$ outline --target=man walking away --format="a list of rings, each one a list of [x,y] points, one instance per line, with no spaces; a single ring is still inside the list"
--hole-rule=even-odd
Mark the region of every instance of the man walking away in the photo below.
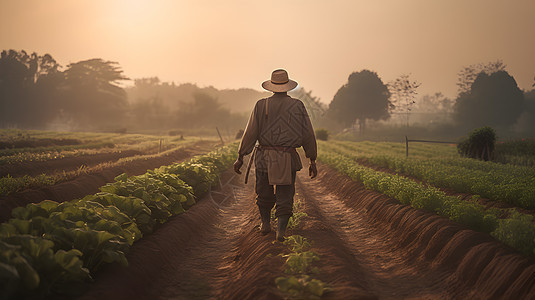
[[[310,159],[309,170],[309,177],[314,178],[318,175],[315,161],[317,156],[317,146],[313,128],[304,104],[299,100],[288,96],[287,92],[297,87],[297,82],[289,79],[288,73],[284,70],[279,69],[272,72],[271,79],[262,83],[263,88],[274,93],[271,97],[258,100],[252,112],[241,141],[238,152],[238,157],[234,165],[235,172],[241,174],[240,168],[243,164],[243,157],[252,152],[252,160],[254,156],[256,182],[255,189],[257,196],[256,201],[262,222],[260,232],[265,235],[271,231],[270,224],[271,209],[276,205],[276,215],[278,223],[276,235],[276,240],[283,241],[288,222],[293,213],[293,199],[295,192],[295,180],[296,172],[302,169],[302,163],[296,148],[303,146],[306,157]]]

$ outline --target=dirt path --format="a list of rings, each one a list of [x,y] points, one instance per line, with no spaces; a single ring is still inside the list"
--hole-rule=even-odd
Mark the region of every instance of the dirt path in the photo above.
[[[252,185],[245,186],[240,178],[227,171],[221,180],[224,187],[219,188],[208,197],[204,198],[187,212],[174,218],[153,234],[139,241],[128,256],[130,263],[129,267],[113,266],[103,271],[91,290],[81,299],[249,299],[281,299],[276,294],[274,278],[282,273],[282,258],[277,256],[284,249],[281,244],[273,244],[274,234],[262,236],[256,233],[258,220]]]
[[[321,299],[419,299],[532,298],[535,292],[535,264],[532,260],[513,252],[486,235],[468,230],[443,218],[402,205],[383,195],[370,191],[322,165],[319,179],[311,181],[303,171],[298,176],[296,197],[305,200],[305,211],[308,215],[296,229],[290,230],[287,234],[301,234],[314,243],[312,249],[322,258],[317,264],[320,270],[317,278],[327,283],[332,290]],[[283,259],[280,255],[288,252],[282,244],[274,241],[274,233],[263,236],[257,233],[259,220],[255,205],[253,185],[244,186],[242,177],[235,177],[229,170],[223,177],[223,188],[203,199],[186,213],[174,218],[153,234],[144,238],[135,245],[129,255],[130,267],[111,266],[100,273],[91,290],[81,299],[283,299],[273,282],[279,276],[283,276]]]
[[[298,176],[298,191],[307,201],[308,206],[306,211],[309,216],[304,228],[295,232],[315,241],[314,251],[322,257],[322,271],[326,272],[324,280],[333,284],[333,292],[329,298],[336,299],[340,297],[356,298],[364,296],[377,297],[382,299],[417,298],[449,298],[448,288],[441,285],[447,276],[445,272],[434,270],[430,271],[425,264],[417,265],[411,264],[405,260],[406,254],[402,249],[393,250],[398,246],[391,239],[390,234],[369,221],[364,211],[347,206],[339,197],[331,193],[326,187],[303,176]],[[332,280],[333,276],[339,277],[336,281]],[[361,287],[357,291],[354,287]],[[318,227],[324,230],[318,231]]]

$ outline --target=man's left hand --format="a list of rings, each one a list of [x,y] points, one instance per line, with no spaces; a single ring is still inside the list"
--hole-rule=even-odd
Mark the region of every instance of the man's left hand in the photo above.
[[[240,169],[243,164],[243,159],[242,157],[238,157],[233,166],[234,167],[234,171],[238,174],[242,174],[241,173]]]
[[[315,178],[317,175],[318,174],[316,165],[315,161],[313,161],[310,163],[309,170],[309,176],[311,176],[311,179]]]

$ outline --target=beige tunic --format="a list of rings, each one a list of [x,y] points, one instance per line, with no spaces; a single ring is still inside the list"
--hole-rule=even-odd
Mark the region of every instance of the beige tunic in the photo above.
[[[313,128],[304,104],[300,100],[292,98],[288,95],[276,93],[271,97],[257,101],[247,125],[238,150],[240,155],[247,155],[252,151],[257,140],[263,146],[290,147],[294,148],[303,147],[306,157],[315,160],[317,156],[317,146]],[[270,184],[291,184],[291,172],[301,170],[302,164],[299,155],[295,152],[288,152],[273,150],[263,150],[256,153],[255,166],[258,171],[268,172]]]

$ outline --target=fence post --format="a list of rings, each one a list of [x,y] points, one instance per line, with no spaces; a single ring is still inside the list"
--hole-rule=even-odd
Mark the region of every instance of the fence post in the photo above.
[[[216,125],[216,129],[219,137],[221,141],[221,144],[224,145],[224,142],[219,130],[217,126]]]
[[[408,157],[409,153],[409,145],[408,138],[409,137],[405,136],[406,144],[406,157]]]

